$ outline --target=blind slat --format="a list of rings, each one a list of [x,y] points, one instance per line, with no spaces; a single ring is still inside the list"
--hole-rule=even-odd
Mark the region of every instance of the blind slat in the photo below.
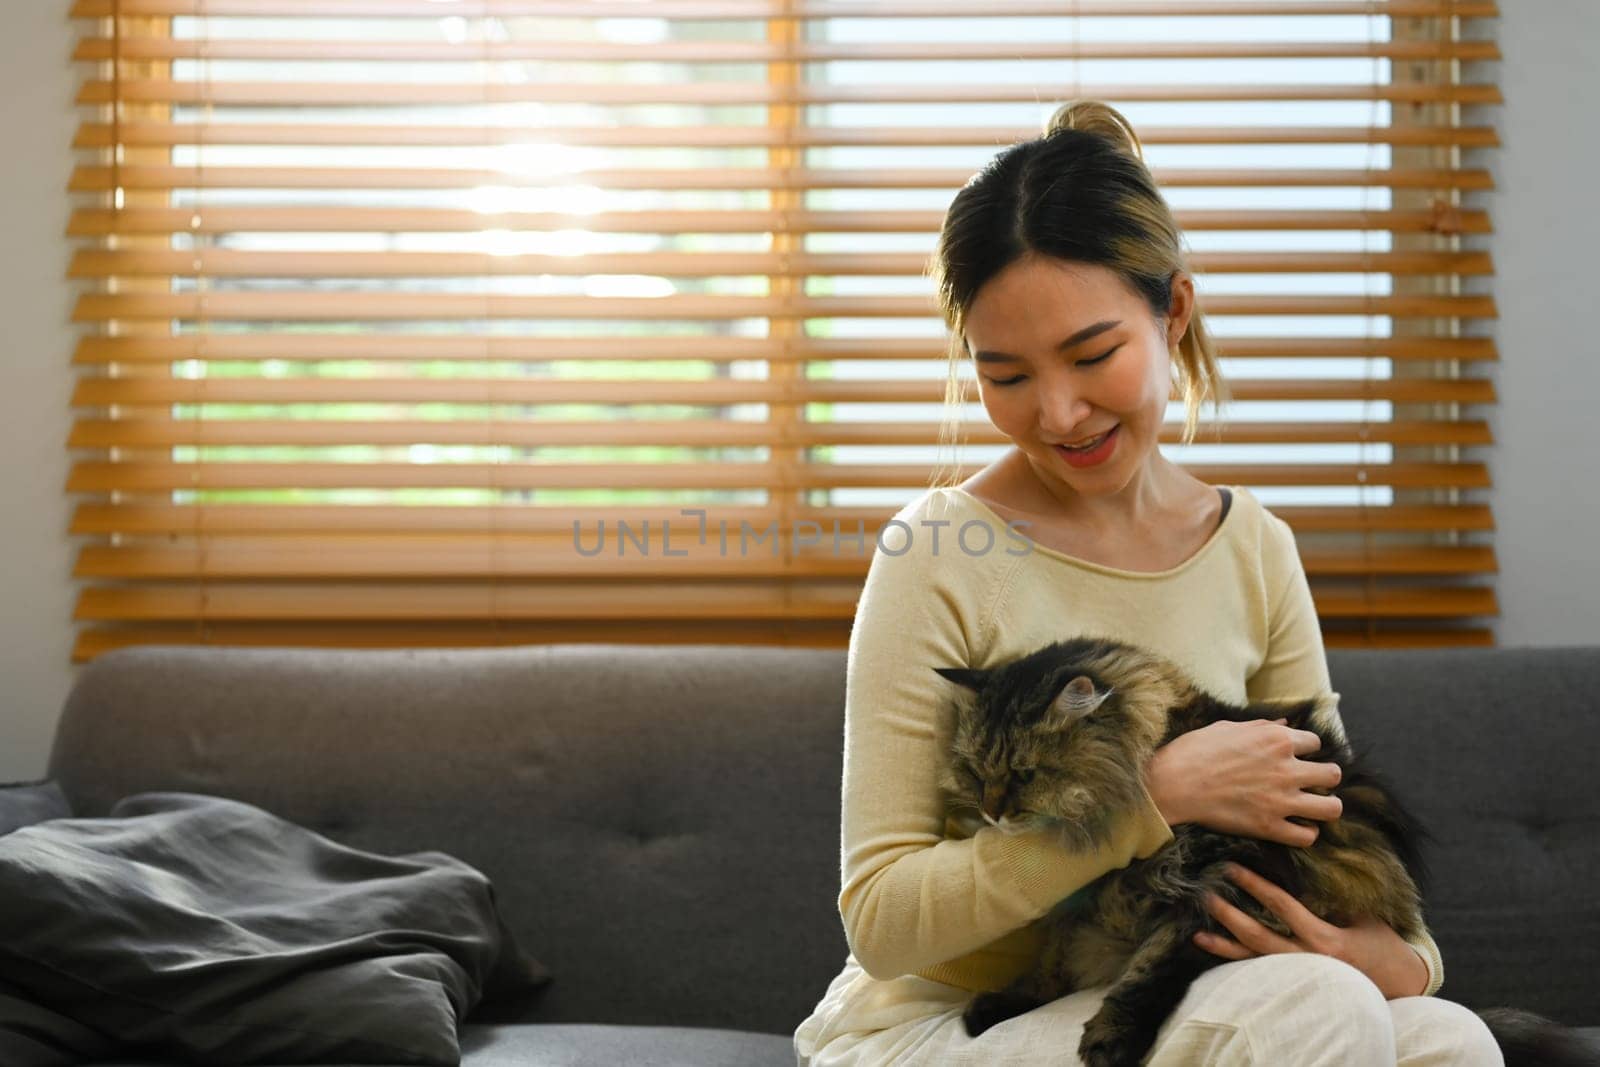
[[[492,610],[507,619],[658,618],[849,618],[854,612],[860,581],[843,578],[800,584],[750,580],[640,582],[618,587],[579,581],[504,582],[497,589],[489,583],[414,583],[384,586],[336,583],[251,585],[239,583],[196,585],[86,589],[77,602],[74,619],[144,621],[204,618],[210,620],[379,620],[488,619]],[[1312,592],[1319,614],[1332,618],[1366,616],[1450,618],[1495,614],[1494,592],[1484,587],[1386,588],[1370,592],[1326,591],[1313,582]]]
[[[773,427],[757,421],[569,421],[375,420],[343,421],[308,419],[280,420],[128,419],[80,419],[69,434],[69,448],[277,445],[311,446],[436,444],[595,445],[752,446],[772,444],[811,446],[829,444],[882,445],[936,445],[940,428],[936,422],[815,422]],[[1455,422],[1261,422],[1228,424],[1225,440],[1235,444],[1331,443],[1364,442],[1415,445],[1443,444],[1484,445],[1493,441],[1486,421]],[[965,438],[973,444],[1003,444],[1007,439],[991,425],[969,427]],[[1183,427],[1168,423],[1161,430],[1162,443],[1178,444]],[[1220,436],[1222,428],[1203,422],[1195,438],[1203,443]]]
[[[117,405],[127,407],[189,403],[326,403],[379,402],[676,404],[703,405],[758,403],[856,402],[861,403],[940,403],[944,397],[941,383],[922,381],[834,381],[819,379],[783,382],[752,380],[663,381],[480,380],[282,379],[134,379],[94,378],[79,380],[71,399],[74,407]],[[1481,379],[1322,380],[1287,379],[1270,381],[1234,380],[1229,389],[1236,400],[1385,400],[1402,403],[1493,403],[1495,396],[1493,382]]]
[[[470,190],[488,185],[521,188],[580,185],[617,190],[750,190],[793,189],[958,189],[972,174],[967,169],[800,169],[774,170],[759,168],[578,171],[536,179],[513,176],[496,169],[320,168],[193,166],[139,167],[84,166],[74,169],[68,190],[82,192],[125,190],[162,191],[191,188],[278,189],[405,189]],[[1381,187],[1491,189],[1494,181],[1487,171],[1454,169],[1416,170],[1253,169],[1157,169],[1153,172],[1158,184],[1171,187]]]
[[[73,651],[73,662],[87,662],[107,651],[142,644],[221,644],[245,647],[400,648],[431,647],[484,647],[556,643],[636,643],[659,644],[711,643],[731,645],[801,646],[846,649],[849,639],[849,620],[743,620],[729,623],[699,622],[692,629],[672,620],[624,620],[536,622],[500,621],[489,623],[354,625],[299,623],[292,625],[212,623],[182,625],[144,624],[113,628],[91,627],[80,632]],[[1374,633],[1326,630],[1323,637],[1326,648],[1372,647],[1389,648],[1456,646],[1493,646],[1493,632],[1481,627],[1455,627],[1448,629],[1390,630]]]
[[[565,230],[572,226],[573,216],[546,212],[487,212],[442,209],[312,208],[240,208],[208,207],[192,210],[150,209],[78,209],[69,218],[69,236],[250,232],[456,232]],[[943,220],[939,212],[885,210],[874,212],[804,210],[788,212],[731,209],[718,211],[637,211],[583,216],[583,229],[596,233],[767,233],[778,232],[936,233]],[[1429,211],[1257,210],[1181,210],[1174,213],[1185,230],[1386,230],[1398,233],[1490,233],[1486,211],[1454,210],[1447,215]]]
[[[418,623],[242,623],[136,624],[111,627],[92,626],[81,629],[74,644],[73,662],[85,663],[110,650],[146,644],[206,645],[217,644],[246,647],[402,648],[474,647],[586,642],[608,643],[761,645],[846,648],[849,636],[849,619],[747,619],[730,621],[700,620],[690,627],[677,620],[647,620],[627,619]]]
[[[659,297],[517,296],[495,294],[316,292],[267,293],[214,291],[205,293],[102,295],[81,295],[73,310],[73,321],[160,319],[355,320],[525,318],[558,319],[695,319],[880,317],[919,318],[933,314],[931,297],[794,297],[672,295]],[[1216,296],[1208,299],[1208,309],[1215,315],[1310,316],[1347,315],[1482,318],[1497,317],[1493,298],[1477,296],[1252,296],[1242,297]]]
[[[96,462],[74,463],[69,475],[68,490],[85,492],[240,489],[392,487],[544,489],[593,487],[598,473],[595,465],[554,463],[472,463],[414,464],[345,462],[336,464]],[[917,487],[927,484],[927,464],[810,464],[788,468],[759,463],[708,463],[608,464],[603,471],[608,487],[698,490],[756,488],[775,490],[837,487]],[[1382,485],[1415,488],[1477,488],[1490,486],[1486,464],[1466,463],[1280,464],[1192,464],[1187,469],[1202,481],[1215,484],[1314,486]],[[976,474],[980,467],[963,467],[963,478]]]
[[[495,529],[503,535],[571,533],[573,526],[592,531],[602,519],[615,524],[619,514],[617,507],[460,506],[302,505],[156,505],[84,503],[76,508],[70,529],[74,534],[189,535],[228,533],[339,534],[366,532],[485,533]],[[1482,505],[1360,507],[1362,506],[1276,506],[1272,510],[1298,533],[1326,531],[1440,532],[1493,530],[1491,509]],[[868,507],[795,508],[789,515],[794,521],[811,522],[830,534],[836,527],[846,533],[860,530],[872,538],[888,519],[882,508]],[[701,522],[678,507],[640,506],[627,507],[625,518],[634,523],[649,522],[653,530],[671,524],[675,540],[697,537]],[[714,517],[736,531],[742,522],[763,529],[780,514],[774,507],[721,506]]]
[[[753,274],[770,276],[855,275],[918,276],[926,269],[928,256],[914,253],[743,253],[679,252],[596,254],[578,256],[394,251],[378,253],[342,252],[257,252],[205,249],[193,251],[77,251],[68,270],[71,278],[203,274],[208,277],[432,277],[546,274],[556,275],[641,274],[686,277]],[[1485,252],[1463,252],[1325,253],[1275,252],[1246,253],[1204,252],[1190,256],[1191,268],[1201,273],[1356,273],[1492,275],[1491,257]]]
[[[458,334],[439,336],[369,332],[358,335],[297,332],[250,335],[192,333],[176,337],[88,337],[79,341],[74,362],[85,365],[165,363],[178,360],[339,360],[360,358],[390,360],[492,359],[509,360],[635,359],[766,360],[772,361],[942,359],[946,354],[942,341],[918,338],[875,338],[863,340],[798,339],[776,348],[762,339],[720,336],[651,338],[647,346],[632,338],[580,337],[514,337]],[[1381,358],[1408,361],[1493,361],[1499,357],[1491,338],[1406,337],[1222,337],[1218,347],[1230,357]]]
[[[705,148],[870,146],[875,147],[988,146],[994,149],[1037,135],[1037,129],[962,126],[882,127],[823,126],[788,129],[742,125],[703,126],[683,125],[606,127],[560,125],[540,128],[538,138],[572,146]],[[177,123],[131,120],[116,126],[119,142],[129,146],[246,145],[324,145],[470,147],[527,143],[531,133],[521,125],[395,123],[358,125],[340,122],[311,122],[294,125],[262,122],[245,124],[205,121]],[[1500,144],[1494,127],[1421,125],[1401,127],[1283,126],[1238,127],[1152,127],[1139,131],[1144,144],[1295,145],[1360,144],[1403,146],[1491,147]],[[74,148],[110,147],[113,127],[100,121],[80,125]]]
[[[1383,58],[1413,61],[1493,61],[1502,58],[1497,45],[1488,41],[1280,42],[1072,42],[844,43],[802,42],[793,45],[758,41],[658,41],[641,44],[583,39],[488,42],[228,39],[216,40],[140,38],[80,40],[73,57],[81,61],[206,59],[210,60],[502,62],[531,60],[665,63],[879,61],[1067,59],[1160,59]]]
[[[1227,85],[1202,83],[1133,85],[932,85],[786,86],[757,83],[582,84],[567,82],[504,84],[497,83],[219,82],[206,84],[128,78],[117,84],[96,80],[83,83],[74,101],[79,105],[109,104],[116,98],[127,104],[194,104],[209,100],[212,105],[282,107],[423,105],[505,103],[579,103],[591,105],[694,104],[716,106],[737,105],[877,103],[984,103],[1033,102],[1041,96],[1084,96],[1133,102],[1184,101],[1375,101],[1485,105],[1504,102],[1497,86],[1480,84],[1328,85]]]
[[[1270,15],[1299,16],[1353,15],[1418,18],[1495,17],[1499,10],[1492,0],[1242,0],[1169,0],[1074,0],[1069,14],[1082,17],[1249,16]],[[902,3],[791,3],[780,0],[650,0],[653,17],[688,20],[838,18],[999,17],[1062,16],[1061,0],[989,0],[980,10],[961,0]],[[370,16],[439,18],[438,0],[342,0],[333,8],[324,0],[206,0],[205,13],[212,16],[291,16],[304,18]],[[454,0],[448,14],[464,17],[515,16],[586,18],[638,17],[641,10],[636,0]],[[196,0],[74,0],[71,18],[108,18],[118,11],[124,16],[193,16]]]
[[[163,544],[84,548],[72,570],[75,577],[129,580],[347,579],[563,578],[578,571],[589,577],[669,577],[865,578],[873,540],[836,546],[827,531],[815,534],[816,544],[779,555],[761,544],[725,550],[714,532],[703,545],[695,538],[632,525],[645,549],[623,540],[615,530],[587,529],[576,542],[571,532],[542,538],[521,537],[505,543],[488,536],[445,535],[247,538],[206,536],[185,547]],[[1366,550],[1303,551],[1302,559],[1307,575],[1482,575],[1498,570],[1493,550],[1485,547],[1436,547],[1380,546]],[[1022,546],[996,531],[996,551],[1022,551]],[[581,556],[578,544],[595,554]]]
[[[711,618],[847,618],[853,613],[861,582],[846,577],[795,585],[759,579],[708,581],[657,580],[617,586],[577,580],[505,583],[496,591],[487,583],[394,583],[381,586],[337,583],[249,585],[237,583],[197,586],[175,583],[149,587],[89,588],[81,593],[73,617],[80,620],[261,619],[397,619],[486,619],[496,609],[505,618],[546,619],[624,618],[634,611],[642,617],[692,619]]]

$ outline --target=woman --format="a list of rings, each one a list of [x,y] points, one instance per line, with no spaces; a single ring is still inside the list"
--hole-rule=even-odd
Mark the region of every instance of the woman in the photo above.
[[[1336,819],[1340,801],[1307,790],[1336,785],[1338,768],[1300,759],[1318,744],[1315,735],[1272,722],[1216,723],[1163,746],[1146,768],[1147,803],[1124,817],[1112,844],[1092,853],[1073,851],[1043,831],[1009,833],[987,826],[969,838],[947,840],[937,770],[947,757],[951,690],[933,666],[991,667],[1057,639],[1088,633],[1145,645],[1186,668],[1201,685],[1232,702],[1330,692],[1317,617],[1291,531],[1245,490],[1208,487],[1166,459],[1156,446],[1174,375],[1185,394],[1191,440],[1203,401],[1222,399],[1215,357],[1184,262],[1180,234],[1144,163],[1138,139],[1121,114],[1093,100],[1061,107],[1044,137],[1005,150],[957,195],[945,219],[934,270],[952,339],[951,398],[960,351],[974,358],[984,409],[1015,448],[960,485],[939,485],[902,510],[874,556],[853,627],[848,658],[840,909],[852,954],[794,1040],[801,1065],[1076,1063],[1079,1038],[1105,991],[1085,989],[968,1038],[960,1015],[974,990],[1003,988],[1038,951],[1032,922],[1100,875],[1156,852],[1183,821],[1306,847],[1317,830],[1287,818]],[[1147,1064],[1459,1065],[1503,1063],[1487,1028],[1464,1007],[1435,998],[1443,968],[1431,936],[1409,944],[1376,920],[1341,928],[1321,921],[1277,887],[1243,874],[1239,883],[1285,920],[1296,936],[1284,939],[1220,901],[1214,914],[1234,936],[1202,944],[1225,962],[1201,975],[1161,1030]]]

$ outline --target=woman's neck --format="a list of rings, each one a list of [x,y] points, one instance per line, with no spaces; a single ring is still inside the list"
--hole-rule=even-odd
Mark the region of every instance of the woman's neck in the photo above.
[[[1129,530],[1147,530],[1167,525],[1175,514],[1188,514],[1209,488],[1156,452],[1125,486],[1114,492],[1102,494],[1084,494],[1036,468],[1019,449],[1012,454],[1011,486],[1016,493],[1017,509],[1070,523],[1091,539],[1125,536]]]

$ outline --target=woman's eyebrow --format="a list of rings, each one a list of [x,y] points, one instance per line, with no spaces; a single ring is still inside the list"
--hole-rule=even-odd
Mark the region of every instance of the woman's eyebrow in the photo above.
[[[1064,351],[1122,324],[1120,320],[1106,320],[1086,327],[1063,340],[1057,347],[1057,351]],[[1014,361],[1019,358],[1009,354],[985,350],[974,353],[974,359],[979,362],[1003,362]]]

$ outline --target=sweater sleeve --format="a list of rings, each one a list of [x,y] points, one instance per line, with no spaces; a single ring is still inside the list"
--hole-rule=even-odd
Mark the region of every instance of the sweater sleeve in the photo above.
[[[1247,680],[1247,695],[1251,700],[1296,699],[1319,694],[1332,694],[1332,719],[1342,737],[1346,732],[1338,708],[1339,694],[1333,693],[1317,613],[1291,528],[1278,517],[1264,511],[1263,568],[1268,608],[1268,645],[1261,667]],[[1436,995],[1443,982],[1442,956],[1425,925],[1417,937],[1407,941],[1427,965],[1429,979],[1422,995]]]
[[[1110,843],[1088,852],[1072,849],[1045,830],[1011,832],[985,825],[969,838],[945,840],[945,803],[938,784],[941,765],[948,759],[957,687],[934,672],[939,666],[975,666],[973,641],[1009,560],[981,564],[944,544],[942,554],[929,550],[928,529],[915,528],[909,549],[892,556],[881,547],[874,555],[857,608],[848,654],[842,802],[840,911],[849,945],[861,967],[879,980],[917,972],[980,949],[1044,914],[1057,902],[1106,872],[1153,853],[1173,836],[1151,799],[1115,826]]]

